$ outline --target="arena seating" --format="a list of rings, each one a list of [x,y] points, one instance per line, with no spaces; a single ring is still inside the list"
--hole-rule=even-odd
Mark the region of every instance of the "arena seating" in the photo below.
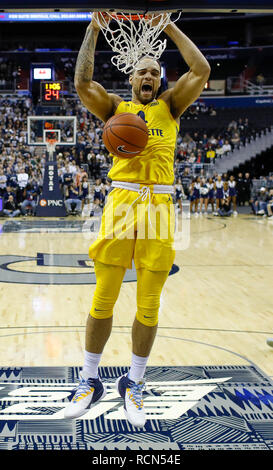
[[[250,108],[236,108],[228,109],[208,107],[201,103],[197,103],[189,108],[181,118],[181,123],[175,165],[175,177],[182,176],[186,167],[190,170],[191,179],[199,174],[210,176],[214,175],[215,169],[214,162],[255,139],[271,128],[273,113],[272,107]],[[45,149],[38,149],[34,147],[28,148],[26,134],[26,116],[39,113],[39,103],[34,103],[31,96],[18,94],[26,86],[30,56],[24,53],[20,60],[20,64],[16,63],[7,55],[0,63],[0,165],[7,177],[8,182],[14,181],[21,166],[29,176],[28,188],[35,184],[41,189],[45,153]],[[64,115],[76,115],[78,122],[78,141],[76,146],[70,149],[57,147],[60,181],[61,181],[65,165],[74,161],[76,167],[83,166],[88,174],[91,199],[95,181],[99,178],[105,183],[112,161],[103,144],[101,136],[103,127],[103,123],[93,116],[81,103],[74,89],[73,80],[76,56],[64,56],[56,55],[56,78],[67,81],[68,85],[62,108],[55,110],[55,114]],[[114,91],[130,95],[128,81],[123,78],[119,72],[114,73],[114,68],[104,61],[104,54],[98,54],[94,78],[102,83],[107,89],[111,86]],[[215,151],[215,158],[207,158],[207,150]],[[98,142],[94,142],[95,134],[99,137]],[[229,150],[223,150],[225,145],[230,146]],[[0,191],[4,193],[3,182]],[[22,196],[19,190],[19,203]],[[9,91],[13,84],[13,91]]]

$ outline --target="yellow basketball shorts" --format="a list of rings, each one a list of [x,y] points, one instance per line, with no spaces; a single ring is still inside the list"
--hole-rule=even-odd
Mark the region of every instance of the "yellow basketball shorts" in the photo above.
[[[149,185],[149,191],[140,192],[119,188],[113,189],[108,196],[103,213],[99,232],[96,241],[89,247],[89,255],[91,259],[100,261],[102,263],[120,266],[131,269],[133,259],[136,269],[146,268],[152,271],[169,271],[173,265],[175,254],[174,245],[174,232],[175,222],[173,201],[170,194],[159,194],[153,192],[153,187]],[[143,185],[143,189],[148,187]]]

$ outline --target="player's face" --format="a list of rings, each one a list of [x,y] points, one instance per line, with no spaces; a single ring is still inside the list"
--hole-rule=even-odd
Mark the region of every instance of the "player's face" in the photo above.
[[[158,63],[152,59],[144,58],[137,64],[135,69],[132,75],[130,76],[129,81],[132,87],[133,96],[139,101],[144,104],[148,103],[154,99],[160,86],[161,78],[161,72],[160,67]]]

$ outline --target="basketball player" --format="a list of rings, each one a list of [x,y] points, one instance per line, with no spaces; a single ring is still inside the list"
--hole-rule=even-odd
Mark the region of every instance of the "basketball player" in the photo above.
[[[107,223],[111,208],[124,204],[131,206],[152,204],[164,206],[170,218],[172,214],[173,206],[171,194],[174,177],[173,169],[176,140],[181,115],[200,95],[210,74],[210,65],[198,49],[185,34],[173,23],[166,26],[165,33],[172,39],[190,69],[178,79],[174,87],[165,91],[157,98],[161,80],[161,71],[158,61],[145,57],[138,62],[129,78],[132,89],[132,101],[126,102],[115,94],[110,94],[98,83],[93,80],[95,48],[100,28],[96,20],[98,13],[93,13],[93,18],[87,29],[77,60],[75,74],[75,87],[82,102],[88,110],[104,122],[115,114],[129,112],[140,115],[146,122],[149,129],[160,129],[161,133],[151,132],[146,146],[143,152],[135,158],[120,158],[113,155],[113,166],[108,174],[114,188],[109,195],[104,209],[98,239],[90,246],[89,255],[94,261],[96,280],[96,287],[90,312],[87,320],[84,364],[80,383],[72,400],[65,411],[65,418],[76,418],[85,413],[92,405],[105,396],[106,390],[98,375],[98,368],[105,345],[111,333],[113,312],[126,269],[131,267],[133,258],[137,273],[137,312],[132,328],[132,358],[129,373],[119,378],[116,383],[117,390],[123,399],[125,415],[131,424],[135,426],[144,427],[146,418],[142,398],[146,365],[156,336],[161,291],[174,261],[173,232],[168,239],[163,239],[157,234],[156,239],[139,239],[136,231],[134,239],[109,237]],[[149,198],[143,198],[143,189]]]

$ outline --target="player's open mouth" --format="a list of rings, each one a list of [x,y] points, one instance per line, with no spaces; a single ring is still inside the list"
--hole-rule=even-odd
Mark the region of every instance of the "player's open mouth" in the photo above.
[[[143,84],[141,90],[144,94],[148,94],[152,93],[152,89],[153,90],[151,85],[149,84]]]

